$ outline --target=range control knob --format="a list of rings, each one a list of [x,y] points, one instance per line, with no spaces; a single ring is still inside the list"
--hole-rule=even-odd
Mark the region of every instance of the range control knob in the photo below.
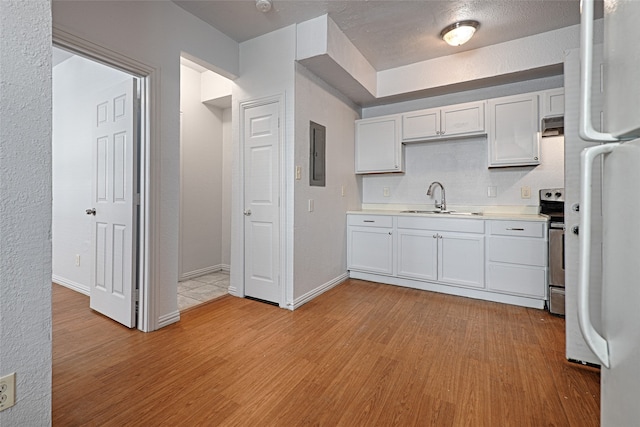
[[[545,195],[547,197],[551,197],[552,195],[552,193],[550,192],[546,192]]]
[[[556,192],[555,195],[557,198],[561,197],[562,195],[562,193],[560,192]]]

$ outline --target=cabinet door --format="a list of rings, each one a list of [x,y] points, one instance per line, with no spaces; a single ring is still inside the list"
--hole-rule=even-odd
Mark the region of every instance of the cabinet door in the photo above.
[[[364,227],[352,226],[348,228],[348,269],[374,273],[386,274],[390,275],[393,274],[393,234],[391,228]]]
[[[541,99],[541,117],[545,117],[564,116],[564,88],[559,88],[557,89],[549,90],[542,92]]]
[[[417,141],[440,136],[440,109],[428,109],[402,114],[402,141]]]
[[[539,165],[539,136],[538,113],[538,94],[527,94],[494,99],[488,101],[489,115],[489,130],[488,134],[489,146],[489,167],[529,165]]]
[[[401,277],[426,280],[437,280],[437,257],[438,241],[436,231],[420,230],[404,230],[400,229],[397,233],[397,240],[398,268],[397,275]]]
[[[514,295],[545,299],[547,287],[546,280],[547,270],[542,267],[537,267],[513,264],[489,263],[487,275],[488,285],[488,290]]]
[[[446,107],[441,109],[441,125],[440,134],[444,137],[458,136],[484,133],[485,129],[485,115],[484,102],[474,102]]]
[[[400,116],[387,116],[380,118],[360,120],[356,122],[355,145],[355,169],[356,173],[403,172],[402,151],[402,147],[400,137]]]
[[[443,282],[459,285],[478,288],[484,288],[484,235],[479,235],[448,233],[441,233],[439,239],[439,280]]]

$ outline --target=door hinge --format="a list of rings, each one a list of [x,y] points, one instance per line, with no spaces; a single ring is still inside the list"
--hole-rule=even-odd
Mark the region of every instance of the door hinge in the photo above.
[[[139,289],[134,290],[135,302],[139,302],[140,294]]]
[[[137,193],[135,196],[135,203],[136,205],[140,205],[140,193]]]

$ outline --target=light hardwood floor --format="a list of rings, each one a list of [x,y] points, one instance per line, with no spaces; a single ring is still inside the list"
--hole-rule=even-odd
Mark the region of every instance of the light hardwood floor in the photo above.
[[[541,311],[350,279],[293,312],[253,301],[226,296],[183,313],[181,322],[149,334],[129,330],[89,310],[88,298],[60,286],[53,287],[53,426],[216,426],[290,426],[307,425],[330,426],[599,426],[599,370],[573,365],[564,359],[564,321]]]

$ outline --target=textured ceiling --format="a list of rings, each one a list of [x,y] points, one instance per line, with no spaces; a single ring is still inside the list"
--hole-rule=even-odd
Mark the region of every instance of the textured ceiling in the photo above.
[[[367,59],[376,70],[384,70],[494,44],[572,25],[579,23],[579,0],[502,0],[446,1],[435,0],[419,1],[412,0],[378,1],[353,0],[349,1],[323,1],[273,0],[273,9],[264,15],[255,8],[255,0],[174,0],[176,4],[210,24],[236,41],[241,42],[292,24],[302,22],[327,13]],[[479,20],[481,26],[473,39],[462,47],[450,47],[438,38],[441,29],[453,22],[466,19]],[[602,2],[596,5],[596,16],[602,16]]]

